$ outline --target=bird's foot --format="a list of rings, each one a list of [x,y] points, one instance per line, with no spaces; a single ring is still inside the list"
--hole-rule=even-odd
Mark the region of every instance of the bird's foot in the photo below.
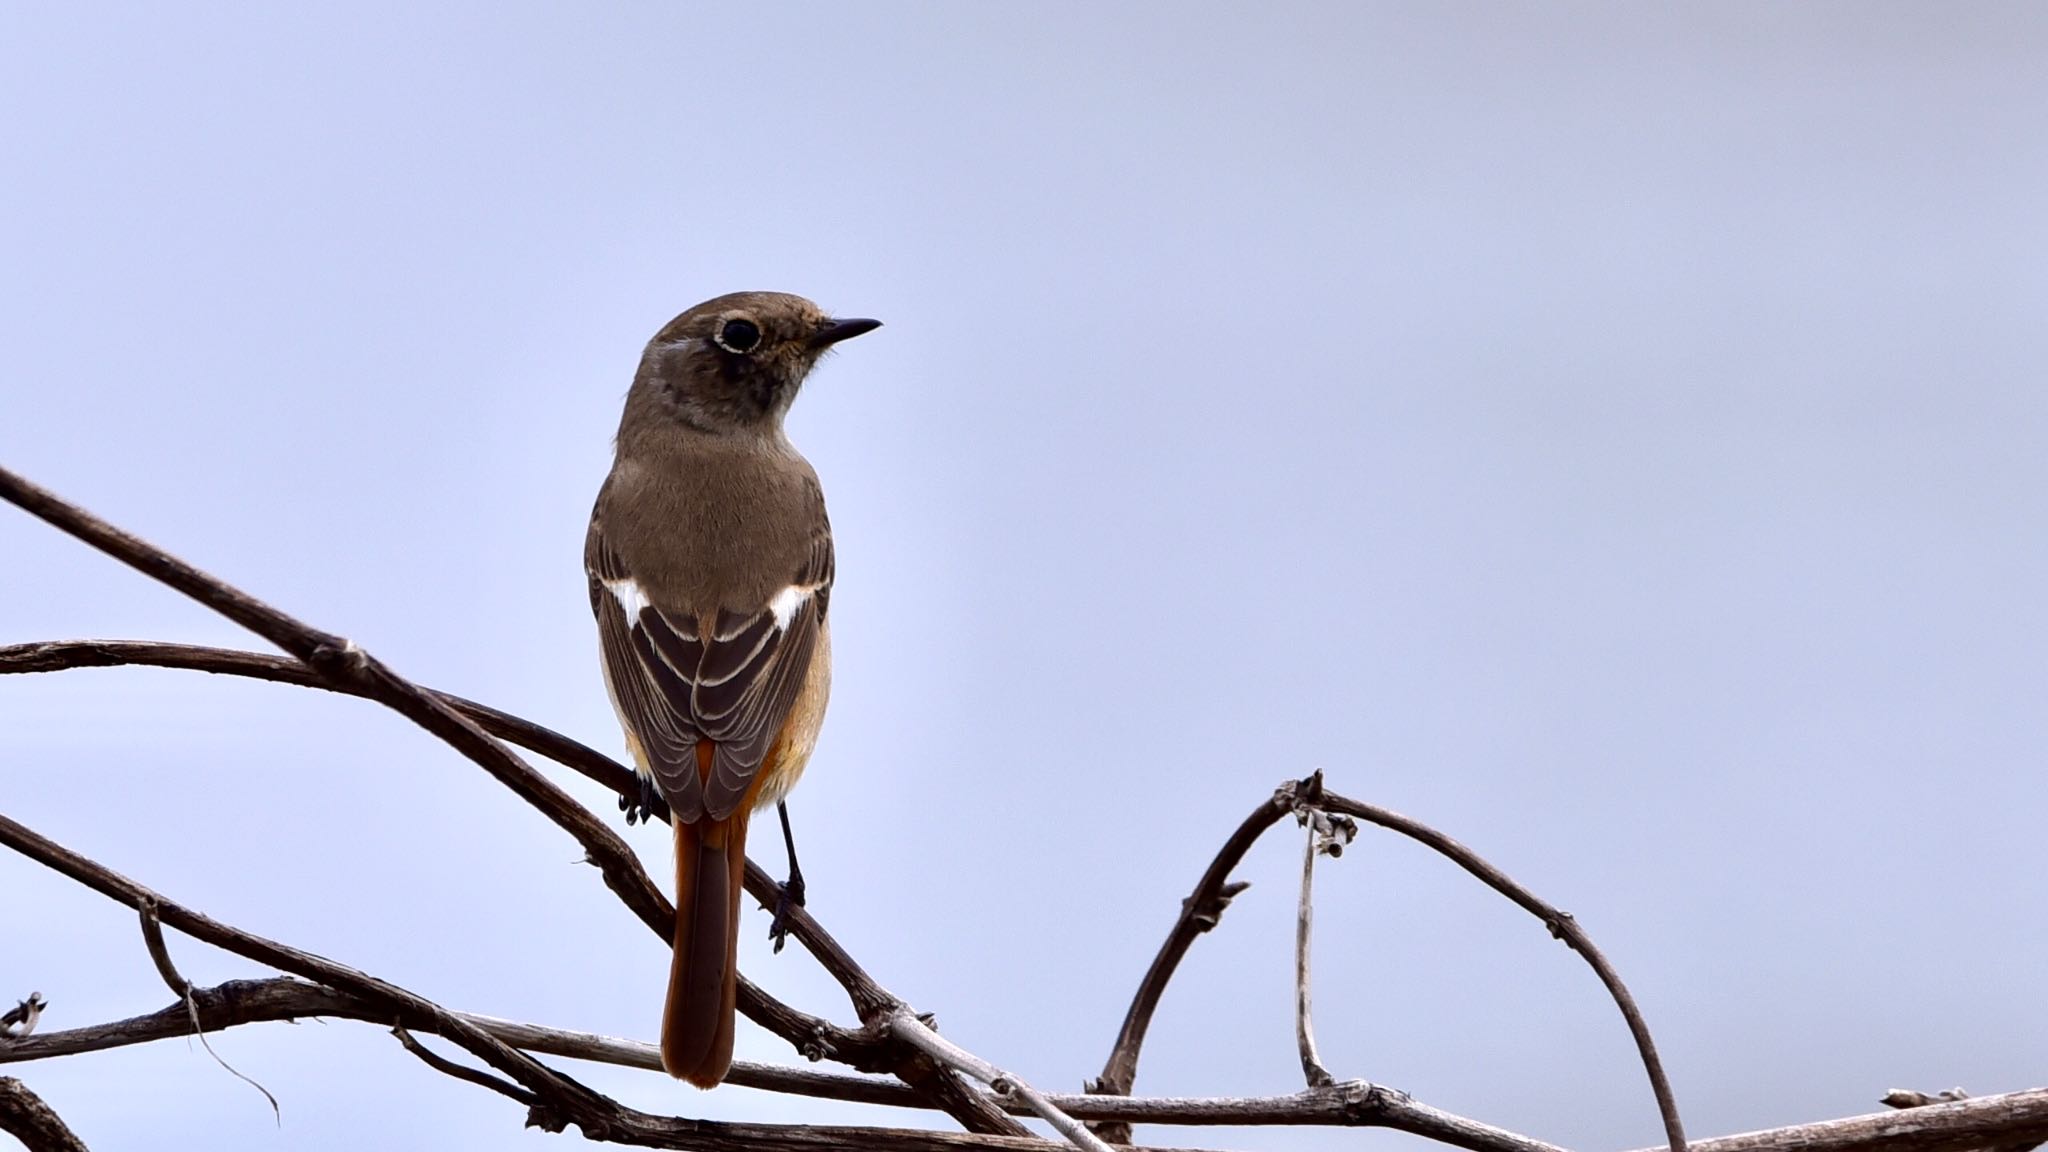
[[[790,914],[792,909],[804,907],[806,890],[804,881],[800,873],[793,873],[788,880],[778,886],[778,894],[768,935],[773,943],[773,951],[779,953],[783,948],[790,930]]]
[[[667,819],[669,810],[652,779],[641,775],[638,779],[638,796],[621,795],[618,804],[629,825],[640,823],[652,823],[656,818]]]

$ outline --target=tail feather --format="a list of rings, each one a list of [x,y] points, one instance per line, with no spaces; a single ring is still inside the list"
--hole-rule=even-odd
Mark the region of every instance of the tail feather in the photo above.
[[[733,1055],[737,982],[737,928],[745,863],[744,846],[749,814],[744,808],[725,821],[674,822],[677,886],[674,950],[661,1039],[662,1065],[671,1075],[705,1089],[720,1084],[730,1067]]]

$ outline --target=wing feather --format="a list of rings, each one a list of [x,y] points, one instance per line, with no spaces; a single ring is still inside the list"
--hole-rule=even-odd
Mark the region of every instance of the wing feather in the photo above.
[[[783,591],[749,613],[720,609],[701,615],[671,612],[647,601],[634,577],[603,538],[601,523],[593,522],[587,562],[608,683],[623,723],[645,753],[647,771],[678,819],[726,818],[742,804],[800,694],[825,620],[834,565],[829,529],[814,537],[809,555]],[[696,746],[707,741],[712,745],[710,772],[700,774]]]

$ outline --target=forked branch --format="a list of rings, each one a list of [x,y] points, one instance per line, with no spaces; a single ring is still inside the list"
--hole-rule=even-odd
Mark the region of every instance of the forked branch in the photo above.
[[[741,1010],[809,1055],[895,1076],[897,1081],[760,1065],[736,1065],[732,1082],[778,1091],[878,1104],[943,1109],[970,1131],[709,1123],[637,1112],[589,1089],[528,1055],[535,1052],[647,1068],[659,1066],[653,1046],[458,1013],[343,964],[210,920],[0,815],[0,843],[138,911],[148,948],[180,1002],[155,1014],[78,1030],[35,1032],[42,1001],[34,995],[0,1019],[0,1064],[107,1048],[255,1022],[320,1014],[388,1026],[409,1050],[448,1075],[481,1085],[529,1106],[529,1121],[553,1131],[573,1123],[592,1139],[651,1147],[740,1152],[854,1147],[894,1152],[978,1149],[1047,1152],[1071,1145],[1031,1137],[1009,1114],[1039,1114],[1079,1146],[1100,1149],[1098,1136],[1128,1141],[1130,1123],[1385,1126],[1478,1152],[1563,1152],[1548,1144],[1429,1108],[1390,1088],[1357,1081],[1332,1082],[1315,1051],[1309,1016],[1309,946],[1312,870],[1319,848],[1336,854],[1336,828],[1361,819],[1427,844],[1534,915],[1591,964],[1628,1022],[1658,1101],[1671,1152],[1687,1150],[1675,1103],[1642,1014],[1611,965],[1570,915],[1539,899],[1462,844],[1408,817],[1324,791],[1319,774],[1281,787],[1231,834],[1191,894],[1138,989],[1103,1072],[1082,1097],[1039,1093],[929,1030],[909,1007],[878,984],[805,910],[793,910],[790,931],[842,985],[862,1022],[853,1030],[790,1008],[742,981]],[[545,755],[627,797],[639,792],[631,772],[608,757],[524,719],[412,684],[345,639],[311,628],[0,468],[0,496],[246,626],[290,653],[291,658],[181,645],[101,640],[0,647],[0,674],[122,664],[147,664],[247,676],[359,695],[403,713],[469,758],[577,839],[623,904],[666,941],[674,910],[618,835],[505,745]],[[1297,1028],[1309,1090],[1289,1096],[1253,1098],[1136,1098],[1129,1095],[1148,1025],[1185,951],[1247,885],[1229,878],[1252,843],[1290,811],[1310,823],[1298,917]],[[1921,1100],[1910,1110],[1702,1141],[1691,1152],[2016,1152],[2048,1136],[2048,1089],[1975,1099]],[[198,988],[173,967],[160,923],[295,976]],[[0,1080],[0,1128],[41,1104],[15,1081]],[[450,1060],[419,1043],[414,1034],[440,1035],[482,1063],[482,1070]],[[777,892],[767,873],[749,861],[745,885],[765,903]],[[955,1071],[983,1079],[994,1094],[970,1087]]]
[[[1660,1110],[1670,1152],[1686,1152],[1686,1142],[1674,1097],[1642,1013],[1616,972],[1570,915],[1539,899],[1457,840],[1409,818],[1325,791],[1320,770],[1304,780],[1284,784],[1250,814],[1225,843],[1202,876],[1139,987],[1102,1076],[1088,1085],[1089,1092],[1126,1095],[1132,1086],[1145,1032],[1166,986],[1193,939],[1214,926],[1222,910],[1245,885],[1227,879],[1257,838],[1290,811],[1320,810],[1359,819],[1402,833],[1434,849],[1545,922],[1552,933],[1584,957],[1614,998],[1636,1042]],[[1105,1125],[1096,1130],[1112,1141],[1129,1142],[1129,1128]],[[1311,1049],[1304,1049],[1305,1066]]]
[[[329,686],[377,701],[416,722],[473,761],[576,838],[619,898],[666,941],[673,925],[674,908],[653,884],[621,837],[450,703],[403,678],[351,641],[309,626],[0,467],[0,497],[245,626],[291,654]],[[894,1073],[926,1091],[969,1130],[1021,1136],[1028,1131],[919,1051],[882,1039],[884,1050],[792,1010],[767,1011],[766,997],[749,985],[750,1017],[761,1018],[808,1052],[860,1052],[875,1061],[874,1069]],[[900,1002],[884,990],[800,908],[786,918],[791,931],[845,986],[870,1035],[880,1038],[882,1021]],[[774,884],[750,861],[746,879],[749,890],[760,899]]]

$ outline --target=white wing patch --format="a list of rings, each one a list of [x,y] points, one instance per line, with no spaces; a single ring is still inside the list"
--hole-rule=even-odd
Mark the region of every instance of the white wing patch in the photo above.
[[[769,607],[778,629],[786,631],[798,611],[813,593],[814,589],[792,585],[778,592],[770,602]]]
[[[638,626],[642,612],[648,607],[650,602],[635,580],[628,578],[603,581],[608,591],[612,593],[627,619],[629,626]]]

